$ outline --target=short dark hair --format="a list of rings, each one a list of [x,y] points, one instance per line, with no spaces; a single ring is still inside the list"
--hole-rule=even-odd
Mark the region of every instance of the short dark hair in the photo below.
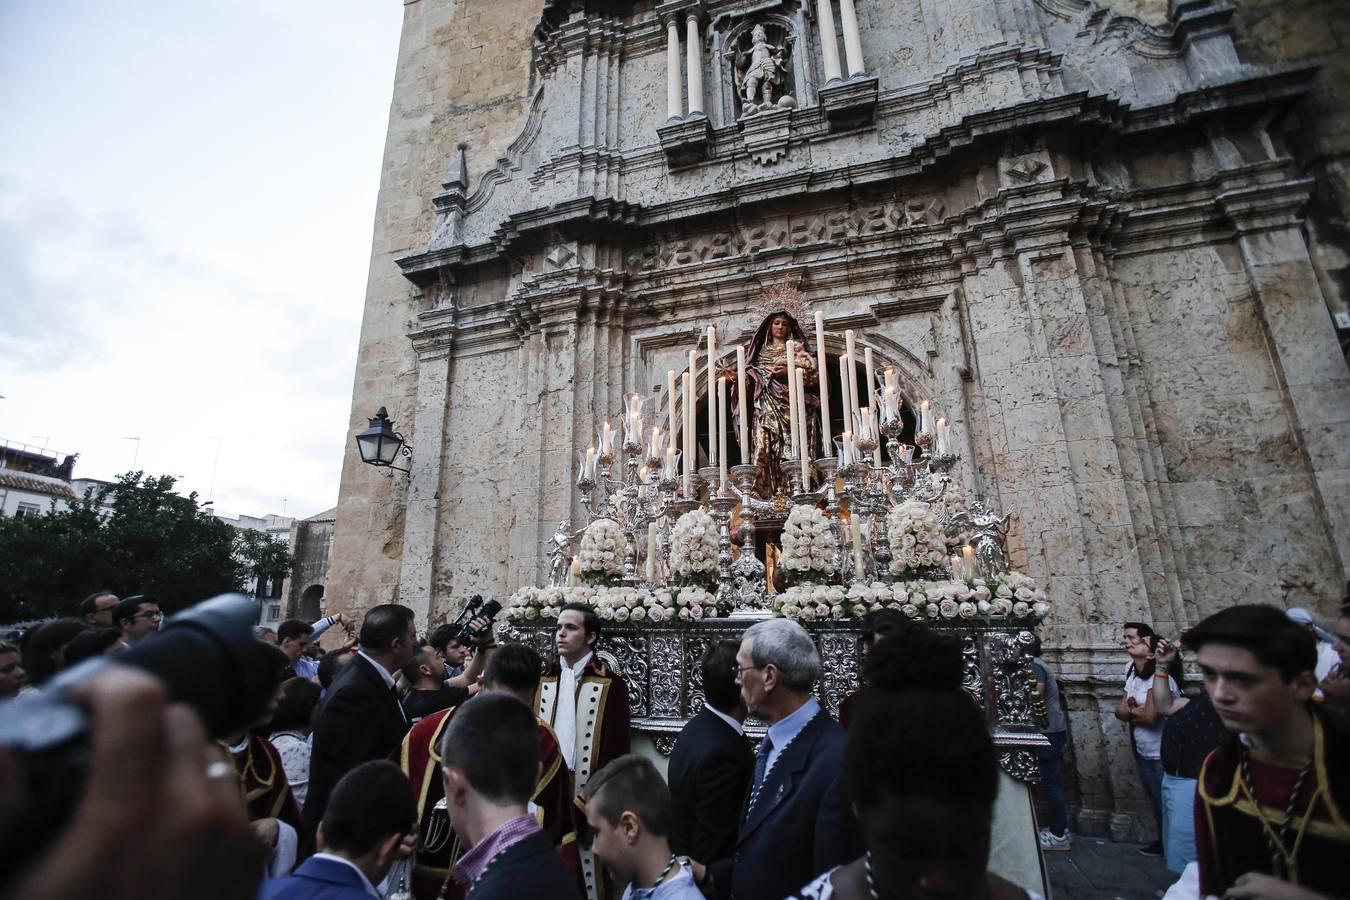
[[[1121,628],[1122,632],[1127,629],[1134,629],[1140,638],[1145,639],[1154,637],[1155,633],[1151,626],[1145,623],[1129,621],[1122,624]]]
[[[446,623],[437,627],[427,639],[428,643],[443,654],[447,645],[452,642],[459,643],[459,628],[451,623]]]
[[[271,732],[308,730],[312,726],[321,691],[320,686],[307,678],[295,677],[286,680],[281,686],[281,696],[276,710],[268,727]]]
[[[313,630],[312,625],[299,619],[288,619],[280,624],[276,630],[278,643],[312,634]]]
[[[96,603],[97,599],[104,596],[111,596],[115,599],[119,599],[115,593],[109,590],[98,590],[87,596],[79,605],[79,613],[82,617],[96,614],[99,611]]]
[[[637,754],[629,754],[614,759],[592,775],[583,789],[583,797],[607,823],[614,826],[625,811],[635,814],[646,830],[659,837],[670,834],[673,801],[668,785],[652,762]]]
[[[1184,635],[1182,645],[1196,652],[1209,643],[1227,644],[1248,650],[1263,664],[1277,669],[1286,683],[1303,672],[1316,670],[1317,651],[1314,639],[1303,626],[1288,619],[1284,611],[1270,605],[1250,604],[1230,607],[1206,618]]]
[[[732,640],[721,640],[713,643],[703,655],[700,665],[703,689],[706,701],[714,708],[727,714],[735,708],[740,698],[740,689],[736,682],[736,655],[739,649],[739,642]]]
[[[866,645],[871,646],[879,638],[888,638],[902,635],[911,628],[924,627],[912,621],[897,609],[887,608],[866,613],[860,623],[860,639]]]
[[[325,849],[338,851],[348,856],[363,856],[390,836],[411,833],[417,826],[417,811],[412,787],[407,777],[395,763],[385,760],[373,760],[359,765],[343,776],[334,788],[322,818],[323,842]]]
[[[962,688],[963,660],[959,639],[925,629],[912,631],[899,639],[881,641],[868,655],[865,665],[866,685],[859,693],[850,721],[843,773],[850,799],[860,808],[873,806],[885,796],[930,798],[953,804],[967,804],[983,811],[991,810],[998,791],[998,766],[995,748],[980,708]]]
[[[597,646],[601,632],[601,619],[590,604],[581,602],[570,602],[563,605],[560,609],[560,613],[568,611],[576,611],[582,613],[584,633],[588,635],[592,635],[596,637],[595,645]]]
[[[431,653],[426,649],[427,645],[422,643],[409,659],[401,668],[402,675],[410,685],[414,685],[423,676],[419,669],[423,664],[434,664],[435,660]],[[441,677],[445,676],[442,670]]]
[[[363,650],[386,651],[396,639],[406,637],[409,623],[413,622],[416,617],[412,609],[398,604],[382,604],[374,607],[365,614],[357,641]]]
[[[44,623],[36,629],[30,630],[31,638],[27,635],[22,654],[22,664],[28,675],[29,682],[34,685],[41,685],[57,673],[63,666],[63,650],[75,637],[90,629],[82,620],[70,619],[59,619]]]
[[[490,688],[498,687],[516,691],[535,691],[539,685],[543,664],[542,659],[537,651],[524,643],[507,643],[498,648],[488,660],[483,675],[484,684]]]
[[[329,688],[344,663],[341,661],[343,656],[354,652],[345,646],[325,653],[317,668],[317,676],[322,689]]]
[[[144,595],[138,594],[123,598],[113,610],[113,623],[115,627],[120,627],[124,621],[131,621],[139,611],[141,605],[156,605],[155,601],[147,599]]]
[[[120,640],[120,632],[114,628],[98,628],[87,630],[75,636],[65,647],[64,660],[66,667],[71,667],[90,658],[102,655]]]
[[[503,693],[484,693],[459,708],[451,718],[442,740],[443,766],[461,769],[473,790],[497,805],[526,804],[533,794],[539,766],[538,721],[532,709],[514,697]]]

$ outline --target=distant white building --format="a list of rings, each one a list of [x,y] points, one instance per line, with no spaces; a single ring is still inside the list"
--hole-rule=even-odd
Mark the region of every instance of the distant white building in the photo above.
[[[284,542],[288,551],[293,551],[292,538],[292,526],[296,520],[290,516],[271,514],[260,517],[245,515],[233,517],[211,509],[212,515],[237,529],[263,532]],[[258,578],[251,591],[260,606],[260,624],[274,627],[281,619],[285,583],[284,579]]]
[[[0,515],[15,517],[45,514],[66,509],[77,496],[71,484],[76,454],[61,454],[19,443],[6,441],[0,443]]]

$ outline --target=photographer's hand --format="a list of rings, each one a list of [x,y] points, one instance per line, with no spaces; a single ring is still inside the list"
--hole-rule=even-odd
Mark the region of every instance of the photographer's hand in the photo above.
[[[42,856],[3,893],[4,900],[63,900],[70,897],[98,896],[102,900],[204,900],[208,898],[253,898],[261,872],[262,851],[249,826],[233,765],[207,740],[197,715],[184,705],[168,705],[165,687],[155,678],[130,667],[113,666],[79,687],[74,696],[91,714],[91,745],[88,781],[70,824]],[[210,778],[207,769],[216,762],[229,768]],[[0,770],[11,775],[17,764],[10,757]]]

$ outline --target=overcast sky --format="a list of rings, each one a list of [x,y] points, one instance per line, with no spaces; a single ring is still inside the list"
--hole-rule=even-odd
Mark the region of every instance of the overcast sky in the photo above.
[[[0,389],[0,440],[80,454],[76,477],[112,478],[133,467],[182,477],[181,486],[230,513],[312,515],[336,503],[369,257],[375,203],[403,6],[398,0],[219,0],[208,3],[166,3],[161,0],[2,0],[0,9]]]

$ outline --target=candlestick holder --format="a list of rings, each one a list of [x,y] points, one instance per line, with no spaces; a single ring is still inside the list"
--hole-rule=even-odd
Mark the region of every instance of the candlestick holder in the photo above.
[[[730,515],[737,505],[737,500],[734,496],[722,495],[713,498],[710,504],[714,520],[718,528],[719,545],[718,562],[718,584],[716,596],[719,615],[726,616],[735,608],[735,594],[732,583],[732,561],[730,531]]]

